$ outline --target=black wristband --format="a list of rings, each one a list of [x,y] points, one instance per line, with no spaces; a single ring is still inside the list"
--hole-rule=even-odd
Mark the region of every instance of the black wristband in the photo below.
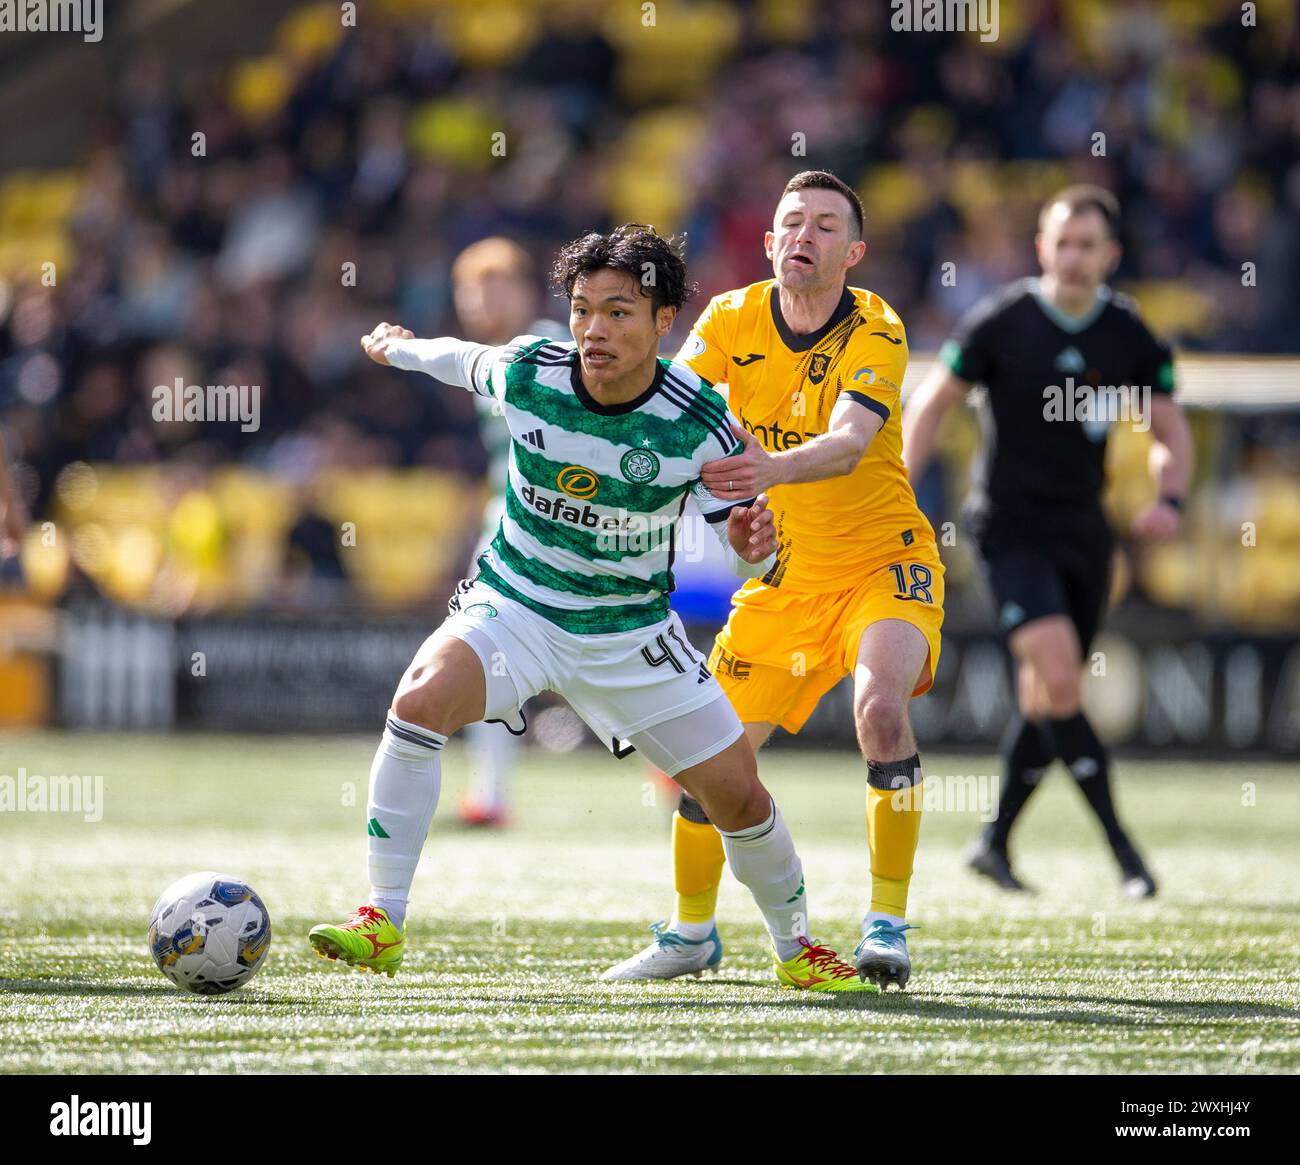
[[[1159,499],[1161,503],[1169,506],[1176,511],[1181,513],[1184,507],[1184,499],[1173,495],[1162,495]]]

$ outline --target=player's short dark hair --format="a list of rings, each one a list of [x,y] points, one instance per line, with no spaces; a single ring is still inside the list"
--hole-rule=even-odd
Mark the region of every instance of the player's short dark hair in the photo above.
[[[650,296],[654,311],[666,305],[680,309],[698,290],[697,284],[687,283],[684,257],[684,238],[677,236],[663,237],[652,226],[627,222],[607,235],[591,232],[572,241],[561,248],[552,267],[551,278],[557,293],[571,298],[578,277],[607,268],[629,274],[641,289],[641,294]]]
[[[1040,229],[1049,212],[1058,205],[1067,206],[1069,218],[1084,211],[1094,210],[1101,215],[1112,239],[1118,239],[1120,227],[1120,207],[1118,199],[1112,192],[1100,186],[1085,184],[1078,184],[1064,188],[1055,194],[1043,205],[1039,218]]]
[[[794,175],[785,186],[781,196],[804,189],[828,189],[840,194],[849,202],[856,225],[856,238],[861,238],[864,232],[864,213],[861,200],[856,191],[846,183],[831,172],[824,170],[807,170]]]

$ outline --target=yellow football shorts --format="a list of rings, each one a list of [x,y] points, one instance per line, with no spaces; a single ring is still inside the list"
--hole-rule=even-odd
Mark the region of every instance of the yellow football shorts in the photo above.
[[[718,634],[708,663],[742,722],[771,722],[794,734],[800,730],[823,695],[855,667],[861,638],[867,627],[882,620],[899,620],[915,626],[924,635],[929,649],[928,663],[912,695],[919,696],[931,687],[940,655],[944,591],[944,569],[936,548],[912,547],[911,557],[897,559],[869,572],[859,585],[845,590],[812,594],[771,587],[756,579],[747,581],[733,598],[733,609],[725,626]]]

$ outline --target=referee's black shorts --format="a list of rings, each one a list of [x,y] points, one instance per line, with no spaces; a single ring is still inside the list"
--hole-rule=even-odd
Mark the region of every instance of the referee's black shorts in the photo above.
[[[1098,507],[1081,510],[1056,510],[1048,514],[992,512],[978,516],[972,523],[984,572],[995,602],[995,616],[1000,634],[1007,636],[1026,623],[1043,616],[1065,614],[1074,624],[1084,656],[1097,632],[1108,603],[1111,578],[1113,539],[1104,515]]]

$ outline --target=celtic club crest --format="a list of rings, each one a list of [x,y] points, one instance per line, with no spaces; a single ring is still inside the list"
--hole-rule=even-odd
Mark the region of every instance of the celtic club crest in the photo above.
[[[660,461],[655,453],[646,449],[633,449],[622,457],[620,466],[622,474],[628,481],[638,484],[643,484],[652,480],[658,475],[660,468]]]

